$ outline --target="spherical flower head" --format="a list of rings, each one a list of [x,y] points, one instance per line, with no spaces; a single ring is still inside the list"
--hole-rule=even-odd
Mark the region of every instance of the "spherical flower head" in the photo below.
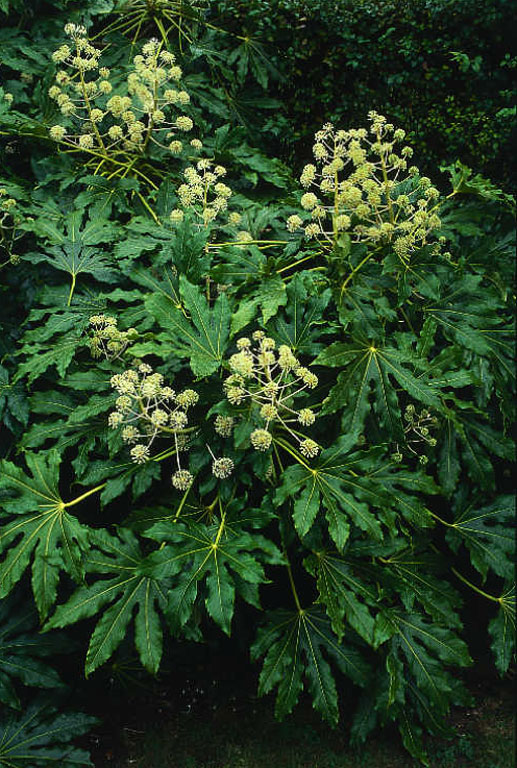
[[[67,44],[63,45],[52,54],[52,60],[56,63],[60,63],[66,60],[70,56],[71,50]]]
[[[97,123],[101,122],[104,116],[104,112],[101,109],[95,108],[91,110],[90,115],[90,119],[93,123]]]
[[[298,362],[291,349],[286,345],[280,345],[278,352],[278,363],[281,369],[287,371],[292,370],[298,366]]]
[[[164,426],[168,422],[169,418],[169,414],[164,409],[156,408],[151,414],[150,418],[153,425],[157,427]]]
[[[121,436],[124,442],[131,443],[136,441],[140,435],[137,428],[131,425],[127,425],[122,431]]]
[[[177,155],[181,153],[183,148],[183,145],[181,141],[177,140],[174,140],[170,142],[169,146],[169,150],[170,150],[172,154]]]
[[[308,188],[314,180],[316,176],[316,167],[311,164],[307,164],[304,168],[300,177],[300,182],[303,188]]]
[[[240,242],[249,242],[253,241],[253,237],[249,231],[243,230],[244,231],[239,231],[237,234],[237,241]]]
[[[317,237],[320,233],[320,229],[319,225],[315,223],[311,223],[306,226],[304,232],[305,230],[305,234],[309,239]]]
[[[226,394],[229,401],[233,405],[239,405],[243,400],[246,394],[245,390],[239,387],[229,387]]]
[[[234,420],[232,416],[217,415],[215,420],[215,424],[214,426],[216,433],[225,438],[227,438],[231,436],[234,424]]]
[[[335,220],[335,224],[337,231],[345,231],[349,229],[351,224],[351,220],[349,216],[342,214],[337,216]]]
[[[237,226],[241,223],[242,218],[241,214],[237,212],[231,212],[228,216],[228,223],[231,225]]]
[[[299,411],[298,417],[298,422],[303,426],[311,426],[315,422],[316,418],[314,412],[308,408],[304,408]]]
[[[129,411],[131,407],[132,401],[130,397],[126,395],[122,395],[116,399],[115,403],[117,410],[121,412],[121,413],[125,413]]]
[[[158,396],[161,392],[161,388],[163,383],[163,375],[155,373],[146,378],[142,383],[140,389],[141,395],[144,397],[150,398]]]
[[[272,441],[272,437],[271,433],[264,429],[257,429],[252,432],[250,436],[250,440],[252,445],[257,451],[264,452],[268,450],[271,445]]]
[[[261,417],[268,421],[275,419],[278,415],[278,411],[276,407],[269,403],[266,403],[261,407],[260,412]]]
[[[122,424],[124,419],[123,415],[120,411],[116,411],[109,414],[108,420],[108,424],[110,428],[114,429],[118,427]]]
[[[56,141],[61,141],[66,135],[66,130],[63,126],[55,125],[50,128],[49,132],[50,138]]]
[[[79,145],[82,149],[89,149],[93,148],[94,144],[94,139],[93,135],[89,134],[85,134],[80,136],[78,141]]]
[[[171,80],[176,81],[176,82],[180,80],[182,76],[182,71],[180,67],[178,66],[174,66],[169,69],[169,73],[168,73]]]
[[[318,379],[316,375],[311,372],[306,368],[301,367],[296,370],[296,375],[300,377],[305,385],[312,389],[316,387],[318,383]]]
[[[254,362],[252,356],[246,350],[241,350],[240,352],[231,356],[229,363],[231,370],[247,379],[252,376],[254,371]]]
[[[306,210],[312,210],[319,202],[317,197],[314,193],[309,192],[302,194],[301,201],[301,206]]]
[[[185,212],[180,209],[174,209],[170,214],[169,218],[172,224],[175,225],[181,223],[184,219],[184,213]]]
[[[131,449],[130,454],[131,458],[135,463],[142,464],[146,462],[149,458],[149,450],[147,446],[141,444],[137,444]]]
[[[192,484],[194,479],[192,475],[188,470],[184,470],[180,469],[175,472],[172,476],[172,485],[177,489],[181,491],[185,491],[189,489]]]
[[[268,381],[262,389],[262,394],[267,397],[273,397],[278,394],[279,390],[279,384],[274,381]]]
[[[188,420],[187,415],[182,411],[175,411],[170,414],[169,418],[169,422],[172,429],[183,429],[187,426]]]
[[[272,338],[268,337],[265,337],[260,340],[260,348],[265,351],[272,350],[274,350],[276,346],[276,342]]]
[[[249,338],[245,337],[241,337],[236,341],[236,345],[239,350],[243,350],[248,349],[251,347],[251,341]]]
[[[291,215],[287,220],[286,225],[289,232],[293,233],[302,227],[303,221],[300,216],[296,215]]]
[[[199,139],[193,139],[190,141],[190,145],[194,148],[192,149],[198,150],[202,149],[203,144],[202,143]]]
[[[123,136],[123,130],[120,126],[116,125],[112,126],[108,129],[108,135],[111,140],[114,141],[120,140]]]
[[[98,85],[100,92],[105,95],[109,94],[112,90],[112,86],[110,82],[106,80],[101,80]]]
[[[189,132],[193,127],[193,122],[190,117],[184,116],[179,116],[175,122],[176,127],[180,130],[185,132]]]
[[[252,337],[254,341],[258,341],[262,340],[265,336],[265,332],[260,330],[258,330],[253,332]]]
[[[328,151],[324,144],[320,142],[316,142],[313,147],[313,151],[314,157],[318,160],[325,159],[328,155]]]
[[[234,469],[234,462],[230,458],[223,457],[214,459],[212,466],[212,474],[216,477],[220,479],[227,479],[232,473]]]
[[[191,389],[187,389],[177,395],[176,396],[175,400],[178,405],[186,410],[190,407],[195,405],[199,401],[199,397],[198,393]]]
[[[314,441],[310,439],[306,439],[301,441],[299,447],[301,454],[309,458],[313,458],[317,456],[320,450],[319,445]]]

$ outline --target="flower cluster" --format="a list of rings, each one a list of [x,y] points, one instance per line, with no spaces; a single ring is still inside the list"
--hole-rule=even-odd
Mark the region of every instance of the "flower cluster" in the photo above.
[[[421,456],[415,448],[417,445],[433,447],[437,445],[437,440],[430,435],[430,431],[438,425],[438,419],[425,409],[418,413],[414,405],[409,403],[404,413],[405,426],[404,424],[405,444],[411,453],[419,458],[419,462],[423,465],[428,464],[428,457],[423,454]],[[397,445],[397,451],[392,455],[393,461],[400,462],[404,458]]]
[[[194,479],[189,471],[181,467],[180,454],[188,448],[188,410],[198,402],[199,396],[193,389],[187,389],[178,393],[164,384],[163,375],[154,372],[149,364],[141,363],[136,370],[131,369],[113,376],[110,381],[112,386],[119,394],[115,404],[115,410],[109,415],[108,422],[111,428],[122,428],[121,436],[124,442],[133,445],[130,451],[131,459],[137,463],[145,463],[150,457],[150,449],[157,436],[166,435],[173,437],[177,465],[177,469],[172,476],[172,485],[179,490],[187,490]]]
[[[89,320],[92,330],[90,338],[90,347],[92,356],[97,359],[103,357],[108,360],[113,360],[119,358],[127,348],[128,345],[138,337],[138,333],[135,328],[130,328],[126,331],[120,331],[117,327],[117,321],[114,317],[102,314],[90,316]]]
[[[407,167],[413,150],[408,146],[397,147],[404,141],[405,132],[388,123],[385,117],[374,112],[369,112],[370,129],[336,130],[330,122],[316,133],[313,149],[315,163],[305,165],[299,181],[306,191],[300,199],[306,216],[294,215],[287,219],[287,228],[291,233],[303,228],[306,238],[318,240],[327,249],[334,248],[340,236],[347,234],[353,242],[365,241],[377,244],[392,243],[394,250],[404,262],[413,250],[425,244],[431,232],[440,226],[440,220],[435,211],[439,193],[427,177],[420,177],[416,166]]]
[[[317,443],[299,432],[294,425],[304,427],[312,426],[317,416],[310,408],[294,409],[293,404],[294,399],[307,390],[315,389],[319,381],[316,375],[301,365],[289,347],[281,344],[277,351],[275,341],[267,336],[261,331],[255,331],[252,336],[252,340],[246,337],[238,339],[237,346],[239,351],[230,357],[229,364],[231,373],[224,383],[226,397],[232,405],[237,406],[249,399],[253,404],[262,425],[251,433],[250,440],[256,451],[268,451],[273,441],[272,429],[275,425],[287,432],[294,440],[300,452],[310,458],[315,457],[320,449]]]
[[[141,53],[133,58],[133,71],[128,75],[125,95],[113,94],[109,68],[100,65],[101,51],[89,42],[84,28],[73,24],[66,24],[65,31],[71,40],[55,51],[52,58],[61,68],[56,72],[55,82],[49,90],[49,95],[57,104],[62,114],[73,127],[57,124],[50,128],[51,139],[73,145],[81,149],[105,153],[121,151],[142,153],[150,142],[177,154],[182,151],[183,144],[177,137],[178,133],[189,132],[193,126],[192,118],[177,112],[190,102],[189,94],[178,85],[182,75],[181,68],[175,64],[175,55],[163,49],[160,42],[154,39],[144,44]],[[194,146],[198,148],[202,143],[194,139]]]
[[[192,211],[198,219],[201,226],[208,227],[220,215],[227,211],[229,199],[232,195],[232,189],[220,180],[226,175],[226,167],[219,165],[214,165],[210,160],[203,158],[198,161],[195,167],[189,166],[184,172],[185,183],[181,184],[177,191],[182,208],[175,208],[170,215],[170,219],[173,224],[181,222],[184,217],[184,210]],[[235,221],[235,214],[230,214],[229,221]]]
[[[18,227],[23,218],[17,211],[17,200],[8,194],[7,190],[3,186],[0,190],[0,248],[6,251],[9,256],[8,260],[4,263],[0,263],[0,267],[10,264],[15,265],[19,263],[20,257],[16,254],[12,253],[12,248],[16,240],[23,236],[23,232],[19,231]]]

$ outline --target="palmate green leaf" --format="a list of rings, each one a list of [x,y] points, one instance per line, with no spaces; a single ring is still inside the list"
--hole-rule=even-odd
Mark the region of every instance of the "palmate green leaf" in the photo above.
[[[430,378],[427,366],[422,366],[422,362],[416,354],[391,347],[383,347],[374,342],[359,340],[350,343],[336,342],[327,347],[314,361],[314,365],[319,365],[344,369],[338,375],[336,384],[331,390],[323,406],[323,413],[333,413],[343,409],[343,427],[352,434],[359,431],[370,408],[369,400],[371,389],[375,391],[374,409],[382,425],[386,428],[393,439],[403,441],[403,436],[399,400],[400,389],[408,395],[411,401],[416,401],[435,409],[442,410],[439,387]],[[408,366],[423,368],[422,373],[417,377]]]
[[[79,347],[85,343],[81,333],[86,324],[83,318],[77,316],[76,312],[60,311],[56,308],[53,316],[33,330],[27,331],[22,340],[24,361],[17,366],[16,381],[26,378],[29,385],[54,366],[59,376],[63,377],[70,366]],[[38,320],[36,313],[32,313],[28,320],[34,322]]]
[[[41,617],[45,618],[55,601],[60,571],[64,570],[76,581],[81,581],[84,575],[83,556],[89,541],[89,529],[67,512],[67,504],[62,500],[58,490],[59,468],[62,456],[53,449],[43,454],[26,453],[25,458],[30,474],[26,474],[21,468],[6,460],[0,462],[0,513],[3,523],[0,533],[0,549],[5,555],[0,565],[0,596],[5,597],[22,577],[27,568],[31,566],[34,597]]]
[[[23,387],[20,383],[14,383],[10,381],[9,371],[0,364],[0,422],[13,432],[18,431],[21,424],[26,427],[29,417],[29,405],[27,397]]]
[[[108,282],[117,278],[111,256],[107,251],[100,246],[113,240],[118,232],[118,226],[101,219],[86,222],[82,226],[83,212],[75,210],[68,214],[64,220],[64,229],[58,228],[50,218],[44,217],[33,222],[31,228],[37,235],[45,237],[52,243],[45,251],[31,252],[24,257],[33,263],[46,262],[56,269],[68,273],[71,278],[71,287],[69,297],[69,304],[74,292],[77,276],[81,274],[88,274],[101,281]]]
[[[145,558],[140,551],[137,540],[128,529],[121,528],[118,538],[98,529],[92,536],[92,544],[96,547],[85,560],[85,567],[88,573],[97,573],[109,576],[76,590],[67,602],[59,606],[46,625],[45,629],[64,627],[86,618],[101,614],[91,637],[86,655],[85,670],[87,676],[108,660],[125,637],[136,609],[134,620],[135,645],[143,666],[154,675],[158,670],[162,656],[163,636],[159,614],[166,606],[166,581],[148,575]]]
[[[413,683],[421,695],[426,697],[430,708],[434,709],[435,714],[446,714],[456,689],[462,690],[447,667],[466,667],[472,663],[466,643],[448,627],[440,624],[436,621],[428,622],[419,613],[405,613],[383,608],[377,617],[374,632],[374,641],[377,648],[387,642],[388,657],[393,663],[388,668],[395,679],[389,694],[388,707],[398,699],[404,701],[404,690],[406,683]]]
[[[84,750],[73,746],[72,741],[86,733],[98,722],[97,718],[80,713],[67,712],[60,714],[51,700],[40,699],[30,704],[24,714],[3,716],[0,720],[0,765],[9,768],[43,768],[53,764],[58,765],[63,768],[78,768],[84,766],[93,766],[88,753]]]
[[[438,468],[439,479],[445,492],[452,493],[457,487],[457,482],[462,469],[466,470],[473,484],[483,489],[492,490],[495,485],[494,457],[511,462],[514,457],[514,444],[510,437],[503,435],[489,424],[485,413],[471,403],[460,400],[449,394],[449,402],[456,406],[455,411],[449,410],[442,431],[442,443],[440,447],[440,460]]]
[[[383,536],[378,514],[371,513],[370,505],[382,509],[389,505],[389,500],[374,477],[365,478],[357,475],[361,468],[361,453],[351,451],[355,440],[347,436],[339,440],[334,447],[323,451],[319,459],[311,466],[302,462],[287,468],[282,476],[282,483],[276,491],[275,502],[282,505],[289,497],[293,500],[293,520],[297,531],[302,538],[311,529],[321,507],[325,514],[331,537],[340,551],[350,536],[351,523],[374,539],[379,541]]]
[[[41,660],[45,657],[57,653],[62,653],[69,644],[64,645],[61,639],[52,634],[43,639],[38,631],[38,619],[37,614],[30,605],[20,604],[20,595],[14,594],[0,603],[0,702],[20,710],[21,705],[12,679],[17,679],[26,687],[49,688],[60,688],[64,686],[56,671]]]
[[[306,560],[304,564],[307,569],[317,580],[318,593],[331,621],[332,629],[340,643],[348,631],[347,624],[361,636],[369,645],[373,645],[374,618],[372,610],[377,601],[377,597],[370,585],[365,583],[355,574],[349,563],[330,553],[323,551],[310,556]]]
[[[223,294],[218,297],[213,308],[209,308],[206,300],[199,288],[191,284],[181,275],[180,280],[181,297],[185,308],[189,314],[188,318],[182,307],[175,304],[163,295],[152,295],[146,301],[146,307],[164,329],[164,336],[171,341],[171,353],[176,356],[189,359],[193,373],[200,378],[215,372],[221,365],[229,334],[231,312],[227,297]]]
[[[318,607],[293,612],[279,611],[270,615],[269,623],[260,628],[251,650],[252,659],[256,659],[265,656],[259,682],[259,695],[264,695],[277,688],[275,713],[280,720],[292,711],[303,689],[305,679],[313,701],[313,705],[328,722],[336,724],[339,718],[337,691],[331,664],[358,685],[367,686],[369,678],[369,668],[355,647],[341,643],[333,633],[328,619]]]
[[[149,556],[149,573],[159,576],[174,576],[174,585],[169,593],[168,617],[172,627],[177,630],[184,626],[190,617],[199,594],[203,596],[207,612],[226,634],[230,635],[236,594],[254,606],[259,607],[258,585],[267,581],[263,563],[282,564],[283,559],[277,547],[262,535],[248,532],[241,521],[229,522],[224,512],[222,519],[206,526],[195,523],[187,524],[178,522],[174,527],[168,522],[158,523],[149,528],[146,535],[162,543],[167,542],[159,551]],[[243,504],[238,503],[239,510]]]
[[[504,579],[511,582],[514,573],[515,537],[514,498],[510,495],[501,495],[493,502],[480,508],[471,506],[465,509],[460,508],[453,523],[449,525],[447,532],[447,540],[453,551],[457,552],[462,542],[469,552],[472,565],[482,576],[485,581],[490,571]]]
[[[316,286],[306,274],[297,273],[287,286],[287,296],[288,302],[284,313],[276,319],[274,327],[276,336],[280,342],[289,346],[298,354],[315,355],[322,349],[323,344],[317,340],[322,335],[323,331],[328,332],[327,322],[323,318],[323,314],[330,301],[330,291],[326,290],[318,296]]]
[[[515,586],[512,582],[505,590],[499,599],[499,606],[496,615],[489,621],[488,630],[491,637],[491,646],[495,659],[495,665],[501,675],[506,674],[512,661],[515,657],[516,635],[516,605]]]
[[[460,346],[478,355],[490,357],[508,383],[513,379],[513,329],[510,323],[509,310],[501,301],[494,290],[484,285],[482,276],[470,274],[455,280],[447,280],[445,274],[441,283],[443,293],[438,301],[429,301],[423,309],[426,317],[433,318],[440,327],[445,337]]]

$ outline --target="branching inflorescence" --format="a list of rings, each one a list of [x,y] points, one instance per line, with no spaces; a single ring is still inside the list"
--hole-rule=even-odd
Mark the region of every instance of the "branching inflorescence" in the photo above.
[[[15,265],[19,263],[20,257],[12,252],[13,244],[24,234],[18,228],[22,218],[17,211],[17,202],[15,198],[8,195],[7,191],[3,186],[0,190],[0,248],[8,254],[9,258],[4,262],[0,261],[0,268],[9,264]]]
[[[111,70],[100,65],[101,51],[89,42],[85,28],[74,24],[67,24],[64,29],[71,41],[54,51],[53,61],[64,68],[56,72],[55,83],[49,90],[49,95],[57,104],[66,121],[66,125],[56,124],[49,130],[52,139],[78,149],[116,157],[119,153],[142,154],[151,143],[178,155],[184,146],[178,135],[190,131],[194,125],[192,119],[183,113],[175,114],[190,102],[190,95],[178,85],[182,75],[181,68],[176,65],[174,53],[162,49],[159,41],[153,39],[144,44],[141,53],[133,58],[133,71],[129,73],[124,94],[113,93],[114,88],[109,79]]]
[[[117,319],[111,316],[101,314],[91,316],[89,320],[92,327],[92,332],[90,338],[90,348],[92,356],[97,359],[103,357],[107,360],[114,360],[122,356],[130,343],[138,338],[138,331],[134,328],[130,328],[126,331],[120,331],[117,327]]]
[[[115,409],[109,416],[109,426],[114,429],[122,427],[121,435],[124,442],[133,445],[130,451],[131,459],[137,463],[143,463],[150,459],[150,448],[158,436],[168,436],[173,438],[177,469],[172,476],[172,483],[177,489],[186,490],[192,483],[193,477],[189,471],[181,467],[180,454],[188,448],[190,430],[187,411],[198,402],[199,396],[193,389],[186,389],[179,393],[164,384],[164,379],[162,375],[153,371],[147,363],[141,363],[137,370],[131,369],[111,377],[111,385],[119,393]]]
[[[203,158],[198,161],[196,167],[189,166],[184,172],[185,183],[181,184],[178,189],[178,195],[182,208],[175,208],[170,215],[170,219],[173,224],[177,224],[183,220],[185,210],[192,212],[197,219],[200,227],[209,228],[218,217],[228,210],[228,200],[233,194],[231,188],[222,182],[221,178],[225,176],[227,171],[223,165],[215,165],[208,159]],[[235,217],[231,217],[230,222],[235,221]]]
[[[388,123],[385,117],[374,112],[369,112],[370,129],[338,130],[329,122],[315,136],[313,151],[316,164],[305,165],[299,181],[306,191],[301,198],[301,207],[307,212],[304,216],[292,215],[287,219],[287,228],[291,233],[303,229],[306,238],[317,240],[326,250],[333,250],[341,236],[348,235],[353,242],[367,242],[373,244],[391,243],[401,260],[406,261],[414,249],[426,244],[432,231],[440,227],[440,220],[434,211],[439,194],[428,178],[419,176],[416,166],[407,167],[413,150],[408,146],[396,147],[405,139],[405,132]]]
[[[256,413],[263,425],[251,432],[250,438],[251,444],[256,451],[266,452],[273,443],[273,430],[276,425],[293,439],[302,455],[312,459],[319,453],[320,447],[315,441],[300,433],[294,426],[309,427],[315,422],[316,416],[310,408],[294,409],[293,402],[296,397],[317,386],[318,380],[316,375],[301,365],[289,347],[281,344],[276,351],[276,342],[262,331],[255,331],[251,339],[244,337],[237,340],[238,352],[230,357],[229,364],[232,373],[224,382],[226,396],[231,405],[238,406],[247,401],[254,405]],[[215,425],[222,434],[233,425],[221,422]]]

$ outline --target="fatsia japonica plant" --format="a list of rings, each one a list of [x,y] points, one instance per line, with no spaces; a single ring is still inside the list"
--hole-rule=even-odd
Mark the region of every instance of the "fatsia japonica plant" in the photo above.
[[[30,584],[43,633],[93,619],[91,636],[85,640],[86,676],[110,660],[125,637],[131,636],[143,666],[153,675],[159,672],[166,636],[201,642],[211,624],[230,637],[239,611],[254,628],[250,659],[261,664],[259,694],[274,693],[278,718],[290,714],[305,689],[323,718],[335,726],[344,708],[340,691],[355,691],[355,710],[349,714],[352,740],[363,742],[374,728],[394,721],[408,750],[425,763],[424,732],[447,732],[445,718],[451,706],[469,701],[462,670],[472,664],[467,608],[484,605],[476,631],[488,636],[498,672],[506,673],[513,653],[512,506],[508,488],[513,381],[510,284],[512,244],[510,198],[459,164],[449,170],[451,188],[420,175],[402,131],[373,111],[362,128],[340,128],[328,123],[315,136],[313,163],[301,164],[286,190],[257,153],[255,187],[239,178],[244,156],[225,141],[225,128],[203,137],[200,110],[178,83],[182,73],[164,38],[148,41],[121,68],[101,66],[102,46],[79,25],[68,24],[68,41],[56,49],[48,96],[60,113],[45,121],[53,152],[40,168],[40,187],[31,198],[21,189],[19,214],[4,205],[5,242],[23,233],[19,265],[5,264],[12,286],[31,301],[18,333],[7,324],[0,405],[12,437],[0,469],[0,597],[5,600],[19,582]],[[192,129],[201,139],[179,140]]]

